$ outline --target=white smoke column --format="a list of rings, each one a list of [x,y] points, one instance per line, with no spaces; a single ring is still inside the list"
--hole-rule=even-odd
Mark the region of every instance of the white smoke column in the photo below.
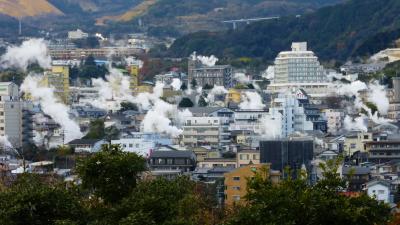
[[[177,78],[173,78],[173,80],[171,84],[171,85],[175,91],[181,90],[180,89],[182,85],[182,84],[181,80]]]
[[[136,104],[138,105],[140,109],[147,110],[151,108],[159,99],[160,101],[160,97],[162,97],[163,93],[164,84],[160,82],[157,82],[154,88],[152,93],[144,92],[145,93],[140,93],[131,100],[131,102]]]
[[[213,55],[209,56],[202,56],[200,55],[195,58],[200,61],[203,65],[210,67],[215,66],[215,65],[219,59]]]
[[[264,78],[269,80],[273,80],[275,76],[275,70],[274,66],[268,66],[268,67],[264,72],[262,75],[263,78],[264,76]]]
[[[75,139],[80,138],[84,135],[81,133],[79,125],[69,117],[68,110],[69,112],[69,107],[59,102],[54,95],[54,90],[51,88],[40,87],[39,83],[43,76],[38,76],[28,75],[23,82],[21,86],[21,91],[28,93],[32,96],[33,100],[39,102],[44,113],[51,117],[54,121],[60,125],[64,131],[65,135],[65,141],[68,142]]]
[[[46,43],[43,39],[32,39],[25,41],[19,46],[12,46],[7,48],[6,52],[0,59],[0,63],[1,67],[5,68],[12,67],[16,67],[26,71],[27,67],[32,63],[38,63],[40,67],[47,69],[51,67],[51,58],[48,53],[48,49]]]
[[[207,98],[208,102],[213,103],[215,100],[215,96],[217,95],[221,95],[226,94],[229,92],[222,86],[214,86],[208,94]]]
[[[92,79],[93,86],[97,88],[99,92],[99,98],[94,100],[89,103],[98,108],[109,110],[110,105],[107,103],[111,100],[116,102],[118,108],[120,107],[120,103],[124,101],[132,101],[132,97],[130,87],[130,81],[128,76],[124,76],[120,71],[114,68],[110,68],[110,74],[106,76],[106,80],[100,78]]]
[[[3,136],[0,136],[0,142],[1,148],[2,146],[5,150],[8,149],[13,149],[13,146],[9,140],[7,135]]]
[[[177,123],[183,123],[186,116],[187,117],[192,116],[189,110],[179,111],[176,106],[165,102],[159,99],[155,103],[145,116],[142,122],[144,132],[152,132],[163,133],[175,137],[179,136],[184,130],[178,128],[173,122],[170,118],[174,118]]]
[[[261,110],[265,108],[265,106],[262,102],[262,99],[260,95],[256,92],[250,92],[248,91],[242,94],[242,101],[239,105],[240,110],[241,109],[254,110]]]
[[[235,73],[234,75],[234,79],[240,83],[245,84],[247,84],[251,82],[248,76],[247,76],[243,73]]]
[[[279,113],[275,113],[277,114],[265,116],[261,119],[262,127],[261,135],[263,138],[270,139],[276,139],[281,138],[282,134],[282,115]]]
[[[354,119],[347,115],[346,116],[344,120],[344,129],[349,131],[354,130],[360,130],[366,132],[368,131],[368,128],[366,122],[367,118],[364,116],[362,116],[354,118]]]
[[[369,86],[369,88],[371,91],[368,100],[376,105],[380,114],[383,115],[387,115],[389,107],[389,99],[387,98],[386,91],[384,86],[380,85],[376,82],[372,82]]]

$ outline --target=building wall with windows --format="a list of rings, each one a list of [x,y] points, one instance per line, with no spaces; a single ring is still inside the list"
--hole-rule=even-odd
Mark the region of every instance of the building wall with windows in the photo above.
[[[225,125],[223,119],[216,117],[187,117],[183,129],[183,143],[188,146],[195,147],[203,145],[206,145],[218,147],[223,146],[230,143],[230,132],[227,124]]]
[[[255,165],[260,164],[260,152],[255,150],[244,150],[237,153],[237,159],[236,157],[237,163],[237,167],[241,167],[246,166],[251,164]]]
[[[136,132],[138,133],[132,133],[132,134],[121,138],[117,140],[111,140],[111,144],[119,144],[122,148],[125,151],[130,152],[134,152],[144,156],[148,156],[151,152],[157,148],[157,146],[164,145],[172,145],[172,141],[170,138],[161,136],[160,134],[152,133],[142,133]]]
[[[11,82],[1,82],[0,85],[0,136],[7,136],[9,142],[15,147],[22,147],[22,133],[23,129],[22,124],[23,106],[23,102],[19,98],[19,93],[18,86]]]
[[[258,171],[265,178],[269,177],[273,183],[278,183],[280,179],[280,172],[270,170],[269,164],[260,164],[256,165],[250,165],[238,168],[230,172],[224,174],[224,184],[225,188],[224,192],[225,198],[225,204],[230,205],[244,203],[244,198],[247,193],[247,180],[250,178],[255,176]]]
[[[367,142],[369,142],[373,140],[373,135],[372,133],[364,132],[353,132],[345,136],[345,139],[343,147],[344,149],[344,153],[349,156],[353,155],[356,151],[362,152],[366,152],[367,150],[365,144]]]
[[[275,74],[274,83],[313,83],[317,82],[319,83],[327,81],[327,77],[324,69],[319,62],[318,59],[312,51],[307,51],[307,42],[303,42],[299,43],[292,43],[292,50],[280,52],[275,60],[275,64],[274,69]]]

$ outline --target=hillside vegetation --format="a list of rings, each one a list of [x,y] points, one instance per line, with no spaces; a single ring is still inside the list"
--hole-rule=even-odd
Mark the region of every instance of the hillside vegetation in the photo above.
[[[170,55],[181,56],[186,56],[195,51],[201,54],[214,54],[220,57],[234,58],[243,56],[252,57],[261,57],[266,60],[272,60],[280,50],[290,49],[291,41],[308,41],[311,49],[317,52],[319,56],[326,60],[334,59],[345,60],[351,57],[364,56],[390,46],[392,42],[398,38],[400,33],[400,0],[351,0],[343,4],[323,8],[315,12],[299,17],[294,16],[284,17],[278,20],[254,23],[238,31],[214,32],[200,32],[188,35],[176,40],[170,50]]]
[[[45,0],[33,0],[35,1],[29,0],[0,0],[0,14],[8,15],[15,18],[39,16],[51,14],[56,15],[62,15],[62,12],[47,1]]]

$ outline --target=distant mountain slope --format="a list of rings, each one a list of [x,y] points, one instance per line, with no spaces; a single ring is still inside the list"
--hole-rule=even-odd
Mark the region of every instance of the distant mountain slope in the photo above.
[[[30,17],[46,15],[52,14],[53,15],[60,15],[64,14],[61,11],[45,0],[0,0],[0,14],[8,15],[15,18],[26,17]]]
[[[110,17],[111,22],[122,22],[121,27],[126,27],[127,24],[136,25],[134,22],[140,17],[141,21],[151,30],[172,31],[176,33],[183,34],[204,30],[221,30],[227,27],[220,22],[224,20],[246,18],[272,16],[278,15],[280,16],[300,14],[307,12],[311,12],[323,6],[339,3],[345,0],[251,0],[159,0],[147,0],[143,1],[146,7],[138,7],[128,10],[125,14],[114,17]]]
[[[238,57],[242,56],[259,57],[266,59],[273,59],[279,51],[290,48],[291,41],[308,41],[310,48],[316,51],[319,56],[326,60],[334,59],[345,60],[349,57],[370,54],[388,46],[400,36],[400,0],[351,0],[343,4],[324,8],[298,18],[294,16],[286,17],[276,21],[254,23],[239,31],[215,32],[201,32],[185,36],[175,41],[170,50],[170,55],[184,56],[196,51],[202,54],[215,54],[221,57]]]

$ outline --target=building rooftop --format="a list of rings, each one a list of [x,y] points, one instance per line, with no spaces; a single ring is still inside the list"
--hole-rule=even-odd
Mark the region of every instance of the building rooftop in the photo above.
[[[150,156],[152,158],[189,158],[194,157],[194,153],[191,151],[153,151]]]
[[[353,167],[343,167],[342,171],[344,175],[350,175],[348,174],[359,175],[365,175],[370,173],[371,171],[371,169],[367,167],[363,167],[355,166]]]
[[[89,145],[93,145],[98,142],[102,140],[100,139],[75,139],[68,143],[70,145],[83,145],[81,144]]]

